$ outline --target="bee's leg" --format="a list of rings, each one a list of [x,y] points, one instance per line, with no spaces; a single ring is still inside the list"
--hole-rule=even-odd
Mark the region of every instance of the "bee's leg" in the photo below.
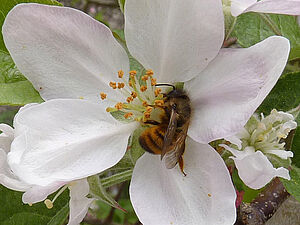
[[[179,166],[181,171],[184,176],[188,175],[184,172],[184,161],[182,156],[180,156],[178,162],[179,162]]]

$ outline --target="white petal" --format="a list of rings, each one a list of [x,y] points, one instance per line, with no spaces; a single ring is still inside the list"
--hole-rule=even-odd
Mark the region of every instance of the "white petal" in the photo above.
[[[30,107],[17,114],[15,120],[15,129],[16,137],[12,144],[11,151],[9,155],[9,163],[15,174],[22,175],[22,179],[29,183],[45,186],[56,181],[69,181],[83,178],[100,172],[116,164],[124,155],[130,134],[136,127],[137,123],[132,123],[124,124],[117,121],[98,104],[82,100],[52,100],[41,104]]]
[[[247,156],[242,159],[234,158],[235,164],[238,170],[239,176],[246,185],[253,189],[259,189],[263,187],[268,183],[275,177],[281,177],[286,179],[290,179],[289,172],[288,170],[282,167],[276,169],[262,152],[258,151],[253,154]]]
[[[241,14],[249,7],[257,2],[257,0],[231,0],[231,14],[236,17],[237,16]]]
[[[264,152],[266,153],[273,154],[283,159],[289,159],[287,158],[293,157],[293,153],[292,151],[280,150],[265,150]]]
[[[10,150],[11,143],[14,137],[14,132],[13,128],[6,124],[0,124],[0,131],[2,131],[2,133],[0,135],[0,149],[4,150],[6,153],[7,154]]]
[[[117,77],[118,70],[122,69],[127,73],[129,66],[127,54],[117,42],[108,28],[82,12],[75,9],[64,7],[48,6],[36,4],[18,4],[7,16],[3,28],[3,35],[6,46],[20,71],[32,82],[34,86],[45,100],[57,98],[79,98],[83,97],[95,101],[99,101],[99,95],[100,91],[109,94],[117,94],[107,85],[111,80]]]
[[[10,167],[7,162],[7,154],[4,150],[0,149],[0,183],[6,187],[13,190],[20,191],[26,191],[29,187],[30,189],[30,185],[22,181],[12,173]]]
[[[166,169],[159,156],[151,155],[147,153],[140,158],[135,166],[130,187],[130,195],[132,203],[136,213],[140,220],[144,225],[154,225],[158,224],[163,225],[228,225],[234,224],[235,218],[235,191],[229,174],[225,164],[217,152],[208,145],[200,144],[187,137],[186,152],[184,156],[186,177],[184,177],[177,166],[173,169]]]
[[[65,182],[56,182],[45,186],[41,186],[35,185],[30,188],[23,194],[22,199],[23,203],[27,204],[31,204],[43,201],[44,200],[51,194],[58,190],[58,189],[64,185],[65,185]]]
[[[239,159],[243,159],[245,157],[249,155],[251,155],[255,153],[255,151],[254,147],[250,146],[245,147],[245,149],[243,150],[237,150],[226,145],[222,144],[218,145],[222,147],[223,147],[230,152],[237,158]]]
[[[300,1],[298,0],[262,0],[248,7],[244,12],[253,12],[268,13],[283,14],[292,15],[296,15],[294,16],[300,15]]]
[[[70,216],[69,220],[68,225],[78,225],[82,221],[86,214],[90,205],[94,200],[93,198],[88,198],[86,197],[89,192],[89,185],[86,179],[84,179],[73,182],[73,184],[69,187],[70,191]]]
[[[125,35],[130,53],[144,65],[148,69],[152,69],[159,82],[166,82],[171,83],[177,81],[186,81],[194,77],[207,66],[207,65],[217,54],[222,44],[224,37],[224,21],[221,1],[215,0],[183,0],[127,0],[125,6]]]
[[[265,40],[249,48],[243,49],[223,49],[220,53],[199,76],[185,84],[185,87],[188,92],[191,101],[193,113],[188,134],[194,139],[200,142],[209,142],[217,139],[234,135],[239,132],[276,83],[284,68],[289,54],[289,42],[286,38],[280,37],[270,37]]]

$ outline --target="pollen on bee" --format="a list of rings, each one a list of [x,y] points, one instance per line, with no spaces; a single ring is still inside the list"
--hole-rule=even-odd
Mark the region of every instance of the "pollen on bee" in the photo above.
[[[162,90],[160,89],[162,88],[156,88],[154,92],[156,98],[159,94],[160,94]]]
[[[107,95],[108,94],[106,94],[102,92],[101,91],[100,96],[102,100],[106,99]]]
[[[144,81],[148,80],[148,75],[145,75],[140,78]]]
[[[142,85],[140,88],[141,92],[145,92],[147,90],[147,86]]]
[[[118,88],[117,87],[116,82],[110,82],[109,85],[111,87],[114,89]]]
[[[125,87],[125,83],[118,83],[118,87],[117,85],[118,89],[121,89]]]
[[[126,101],[129,103],[133,101],[133,97],[131,96],[129,97],[127,97]]]
[[[54,208],[53,207],[53,202],[51,200],[47,199],[44,201],[44,203],[48,209]]]
[[[164,105],[164,101],[162,100],[155,100],[154,102],[156,106],[163,106]]]
[[[124,116],[125,119],[129,119],[128,118],[133,116],[133,113],[129,112],[130,113],[126,113]]]
[[[152,70],[150,69],[149,68],[146,72],[146,75],[151,76],[154,74]]]
[[[131,94],[132,97],[135,98],[137,97],[137,93],[133,91]]]
[[[156,79],[157,78],[151,78],[151,85],[154,86],[157,84]]]
[[[115,107],[116,109],[121,110],[123,107],[123,103],[120,102],[116,104]]]
[[[129,74],[134,76],[135,75],[138,73],[134,70],[130,70],[132,71],[129,71]]]
[[[124,71],[123,70],[119,70],[118,73],[118,77],[121,78],[123,77],[124,73]]]

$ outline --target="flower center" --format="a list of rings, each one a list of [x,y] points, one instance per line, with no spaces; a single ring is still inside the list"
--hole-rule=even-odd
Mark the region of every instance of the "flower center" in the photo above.
[[[153,70],[147,70],[145,74],[139,78],[137,76],[137,72],[133,70],[129,72],[129,81],[125,81],[124,77],[124,73],[121,69],[118,73],[118,79],[120,79],[120,82],[110,82],[109,86],[116,91],[121,92],[124,97],[124,102],[116,101],[116,103],[113,107],[109,107],[105,110],[110,113],[119,112],[126,119],[139,121],[141,122],[145,122],[151,118],[155,118],[158,110],[164,105],[163,95],[161,92],[161,88],[156,88],[156,78],[153,77]],[[104,100],[108,98],[106,93],[101,92],[100,95],[101,99]]]

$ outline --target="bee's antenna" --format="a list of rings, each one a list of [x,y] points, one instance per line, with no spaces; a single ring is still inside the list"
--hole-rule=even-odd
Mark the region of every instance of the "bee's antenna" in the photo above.
[[[174,85],[168,84],[157,84],[154,86],[169,86],[173,88],[174,91],[176,88]]]

